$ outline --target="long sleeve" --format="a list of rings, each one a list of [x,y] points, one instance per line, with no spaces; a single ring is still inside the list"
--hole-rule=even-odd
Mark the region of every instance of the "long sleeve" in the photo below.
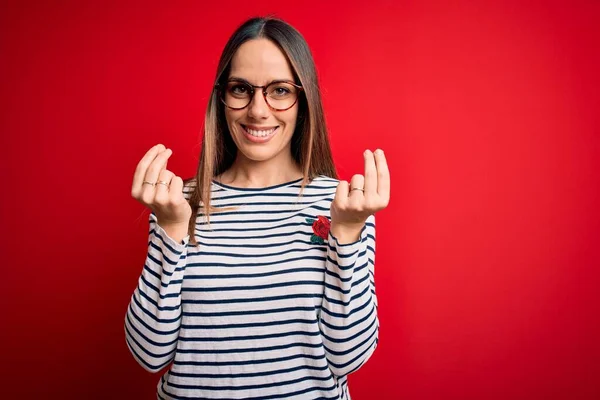
[[[142,367],[151,372],[157,372],[169,363],[174,357],[181,320],[181,287],[186,264],[187,253],[188,235],[179,243],[167,235],[163,228],[157,224],[157,218],[152,212],[149,217],[149,228],[148,251],[144,266],[136,288],[132,296],[125,318],[125,334],[127,344],[134,357]]]
[[[375,292],[374,270],[375,252],[375,217],[371,214],[362,230],[358,241],[343,245],[329,232],[328,241],[324,295],[319,321],[319,325],[324,344],[326,356],[331,370],[338,377],[347,375],[355,371],[369,359],[377,346],[378,341],[379,323],[377,313],[377,300]]]

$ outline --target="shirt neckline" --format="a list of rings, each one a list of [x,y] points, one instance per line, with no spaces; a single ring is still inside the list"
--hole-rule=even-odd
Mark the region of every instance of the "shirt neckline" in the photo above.
[[[257,192],[273,190],[275,189],[288,187],[301,182],[305,178],[300,178],[298,179],[279,184],[265,187],[257,188],[246,188],[233,186],[221,183],[216,181],[217,180],[212,179],[212,183],[219,187],[220,187],[226,190],[248,192]]]

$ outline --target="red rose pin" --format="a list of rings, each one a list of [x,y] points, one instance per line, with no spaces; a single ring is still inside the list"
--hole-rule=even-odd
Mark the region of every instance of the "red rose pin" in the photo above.
[[[316,219],[310,218],[306,218],[307,222],[312,224],[313,234],[311,237],[311,242],[314,243],[324,244],[326,240],[327,241],[330,228],[330,220],[326,216],[320,215]]]

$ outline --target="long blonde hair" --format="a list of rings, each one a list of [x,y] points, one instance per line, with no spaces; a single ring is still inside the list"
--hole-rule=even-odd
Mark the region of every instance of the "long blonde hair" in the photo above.
[[[296,128],[291,140],[292,155],[303,171],[303,179],[300,192],[315,176],[322,175],[338,179],[331,152],[315,65],[308,45],[302,35],[293,27],[280,19],[269,17],[258,17],[247,20],[232,35],[225,46],[218,65],[215,83],[222,83],[228,79],[231,61],[238,48],[247,41],[260,38],[268,39],[278,46],[288,60],[294,73],[296,83],[303,87],[299,100],[299,107]],[[185,181],[186,185],[191,182],[195,183],[188,200],[192,208],[192,214],[188,227],[190,242],[196,245],[195,228],[198,211],[202,207],[209,224],[211,213],[222,209],[211,206],[211,186],[213,178],[230,168],[236,158],[237,150],[226,123],[224,109],[217,90],[212,91],[206,112],[200,159],[196,176]]]

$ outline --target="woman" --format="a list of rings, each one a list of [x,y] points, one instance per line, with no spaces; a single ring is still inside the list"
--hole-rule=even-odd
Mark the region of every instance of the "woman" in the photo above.
[[[310,51],[303,37],[289,24],[274,18],[253,18],[241,25],[228,42],[219,61],[215,89],[208,104],[200,163],[196,177],[185,182],[166,168],[171,151],[160,144],[151,148],[137,165],[131,195],[151,209],[147,260],[125,316],[126,341],[137,362],[153,373],[173,362],[158,384],[158,398],[238,399],[350,399],[346,377],[366,362],[377,347],[379,325],[374,280],[375,224],[374,213],[386,207],[389,200],[389,174],[382,150],[364,152],[365,175],[354,175],[350,182],[338,181],[329,146],[316,72]]]

